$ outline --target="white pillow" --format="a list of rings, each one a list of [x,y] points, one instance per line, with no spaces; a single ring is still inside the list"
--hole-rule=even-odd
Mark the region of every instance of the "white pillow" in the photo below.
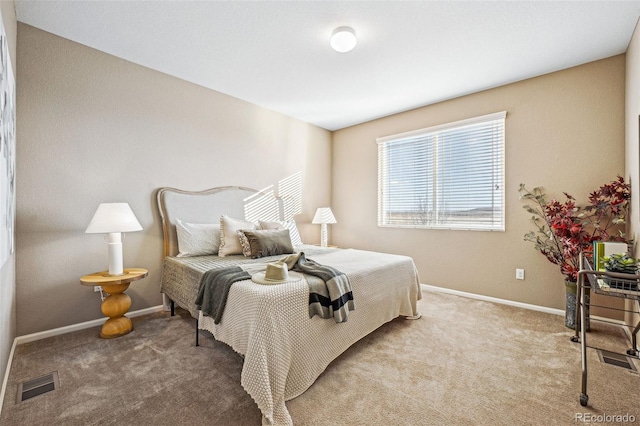
[[[220,244],[218,254],[221,257],[236,254],[242,254],[243,252],[239,237],[238,236],[237,231],[243,229],[255,229],[256,227],[254,223],[245,220],[235,219],[225,215],[223,215],[220,220]]]
[[[177,257],[184,257],[205,255],[209,255],[218,253],[220,242],[220,224],[199,224],[183,222],[179,219],[176,219],[176,228],[179,252]]]
[[[265,221],[259,220],[260,229],[267,230],[276,230],[289,229],[291,241],[294,247],[295,246],[303,245],[300,235],[297,228],[295,220],[281,221]]]

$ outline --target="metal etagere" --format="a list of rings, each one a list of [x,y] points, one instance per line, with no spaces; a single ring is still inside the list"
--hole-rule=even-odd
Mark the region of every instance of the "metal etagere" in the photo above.
[[[589,316],[589,310],[591,306],[627,312],[632,312],[640,317],[639,303],[640,299],[640,293],[638,285],[640,281],[640,275],[635,275],[594,270],[588,258],[583,253],[580,257],[580,270],[578,274],[577,285],[576,331],[570,340],[581,343],[582,381],[580,400],[581,406],[586,406],[588,402],[587,387],[587,359],[586,348],[599,349],[587,344],[587,332],[589,321],[604,321],[620,326],[621,324],[603,319]],[[635,300],[635,307],[631,310],[591,304],[590,299],[590,292],[607,296]],[[634,326],[625,326],[630,329],[631,343],[631,348],[623,355],[638,359],[637,335],[640,328],[640,321]],[[585,328],[581,324],[587,324]]]

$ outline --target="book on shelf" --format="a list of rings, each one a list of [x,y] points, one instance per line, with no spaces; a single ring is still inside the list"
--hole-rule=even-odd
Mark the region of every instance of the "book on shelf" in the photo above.
[[[624,242],[613,242],[593,241],[593,254],[594,270],[601,271],[605,271],[603,258],[610,255],[615,254],[628,253],[628,244]]]

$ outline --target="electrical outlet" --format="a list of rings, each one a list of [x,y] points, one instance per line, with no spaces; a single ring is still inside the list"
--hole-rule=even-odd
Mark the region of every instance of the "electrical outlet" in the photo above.
[[[520,280],[524,280],[525,278],[525,270],[523,269],[516,269],[516,279]]]
[[[100,292],[102,290],[101,286],[94,286],[94,292]]]

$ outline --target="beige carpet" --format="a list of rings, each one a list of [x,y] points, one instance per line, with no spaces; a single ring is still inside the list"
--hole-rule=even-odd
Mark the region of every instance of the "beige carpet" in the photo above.
[[[573,332],[565,328],[561,317],[449,295],[426,292],[419,305],[424,317],[417,321],[393,320],[359,342],[334,361],[306,393],[286,403],[296,425],[453,425],[576,424],[576,417],[615,421],[614,415],[631,415],[640,425],[640,376],[618,367],[602,364],[594,350],[589,350],[589,407],[580,407],[580,346],[569,341]],[[242,359],[225,345],[216,342],[205,332],[202,336],[200,349],[193,346],[195,322],[180,311],[182,317],[159,313],[134,319],[135,332],[113,340],[99,340],[97,328],[72,333],[18,346],[16,350],[0,421],[4,425],[260,425],[261,413],[239,384]],[[16,404],[17,383],[52,372],[59,371],[60,389]],[[612,350],[622,348],[623,332],[610,326],[593,322],[588,344],[603,345]],[[604,421],[598,424],[622,424]]]

